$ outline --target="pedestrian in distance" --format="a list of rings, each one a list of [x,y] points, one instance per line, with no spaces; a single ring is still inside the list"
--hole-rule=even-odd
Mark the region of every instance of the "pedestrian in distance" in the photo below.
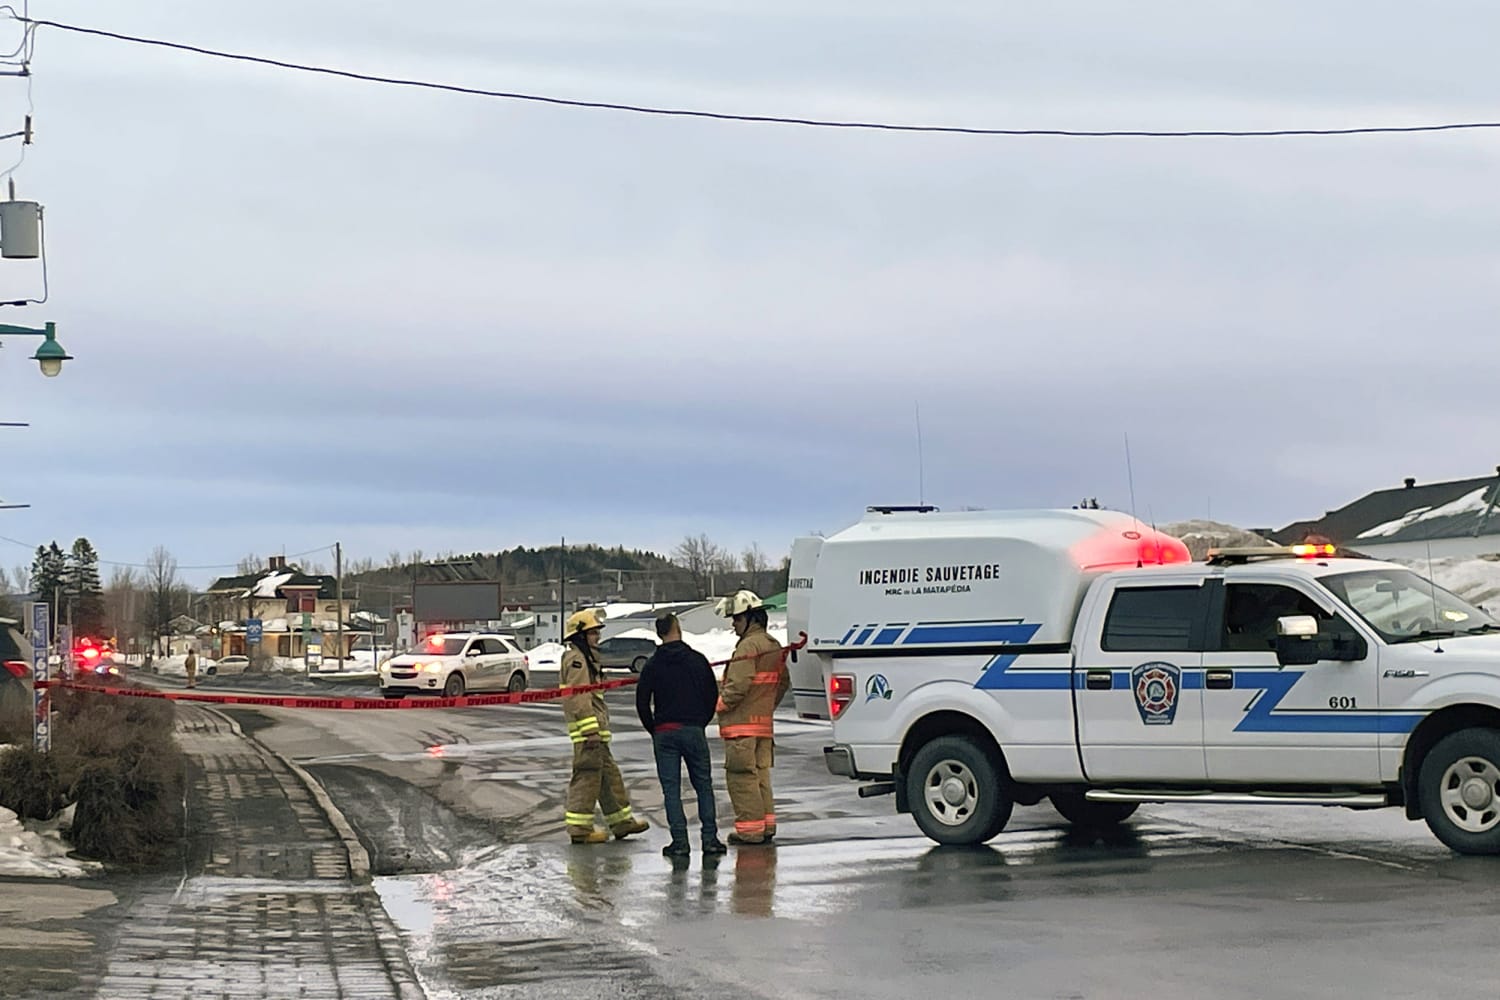
[[[773,712],[791,686],[782,646],[767,633],[768,612],[760,598],[752,591],[741,590],[719,601],[718,614],[731,620],[739,641],[730,661],[725,667],[717,706],[720,732],[725,744],[726,785],[735,813],[735,831],[729,835],[729,843],[739,845],[767,844],[776,834],[777,826],[771,783],[771,770],[774,763]]]
[[[683,641],[679,618],[666,612],[656,619],[655,627],[662,644],[642,668],[636,688],[636,710],[643,726],[652,737],[653,748],[671,839],[662,852],[666,857],[679,858],[691,856],[687,819],[681,800],[681,780],[684,764],[697,798],[702,850],[705,855],[723,855],[728,849],[718,838],[716,808],[706,727],[713,717],[718,699],[718,684],[707,658]]]
[[[562,696],[563,709],[573,747],[573,764],[565,811],[565,825],[574,844],[604,843],[612,832],[618,840],[645,831],[649,825],[633,817],[621,774],[609,748],[611,737],[608,708],[602,691],[586,691]],[[595,609],[586,609],[569,616],[564,634],[569,648],[564,652],[559,669],[559,689],[564,690],[600,683],[605,677],[597,651],[604,617]],[[609,833],[594,827],[596,805],[602,808]]]
[[[195,650],[190,648],[185,659],[184,666],[186,677],[186,688],[192,688],[196,687],[197,666],[197,659]]]

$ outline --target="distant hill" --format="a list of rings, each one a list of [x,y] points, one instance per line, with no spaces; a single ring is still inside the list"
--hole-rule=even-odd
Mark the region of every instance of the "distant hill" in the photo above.
[[[345,594],[357,595],[361,608],[377,611],[406,603],[415,582],[498,582],[502,585],[505,604],[537,604],[556,600],[565,563],[560,545],[534,549],[521,547],[494,553],[473,553],[346,573]],[[570,546],[565,550],[568,603],[618,601],[641,602],[691,601],[706,596],[709,589],[722,593],[746,586],[768,595],[785,589],[785,571],[765,572],[753,576],[726,566],[706,580],[698,580],[687,570],[655,552],[618,547]]]

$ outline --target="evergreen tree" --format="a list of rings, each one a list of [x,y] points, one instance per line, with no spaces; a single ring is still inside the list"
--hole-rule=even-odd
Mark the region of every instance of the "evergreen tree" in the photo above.
[[[67,555],[67,592],[72,602],[71,619],[76,636],[101,637],[105,624],[105,605],[97,552],[86,538],[78,538]]]
[[[36,600],[49,603],[52,630],[54,636],[59,619],[59,604],[65,604],[67,599],[65,591],[68,581],[68,568],[66,556],[54,540],[49,546],[38,546],[31,569],[31,588]]]

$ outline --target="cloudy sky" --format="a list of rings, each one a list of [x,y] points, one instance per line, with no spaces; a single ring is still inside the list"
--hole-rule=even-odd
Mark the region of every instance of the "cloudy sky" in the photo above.
[[[1500,292],[1500,133],[1261,140],[996,138],[854,132],[640,117],[391,88],[247,66],[43,29],[32,68],[37,141],[14,176],[20,193],[46,205],[52,301],[0,317],[30,326],[52,319],[74,360],[56,381],[40,378],[21,339],[0,353],[0,420],[12,420],[0,497],[33,507],[4,513],[3,536],[27,542],[88,534],[109,560],[138,561],[160,542],[187,565],[231,563],[247,552],[299,552],[340,540],[353,556],[579,540],[667,549],[688,532],[783,553],[793,535],[845,526],[869,503],[918,499],[916,408],[921,407],[925,500],[947,506],[1129,505],[1124,438],[1129,433],[1140,512],[1278,526],[1402,480],[1479,476],[1500,462],[1492,414]],[[658,0],[154,2],[31,2],[34,17],[353,69],[568,97],[743,112],[984,126],[1100,129],[1322,127],[1494,119],[1494,4],[1456,1],[1436,11],[1374,2],[1070,3]],[[0,132],[20,127],[26,83],[0,77]],[[37,292],[35,264],[3,261],[0,297]]]

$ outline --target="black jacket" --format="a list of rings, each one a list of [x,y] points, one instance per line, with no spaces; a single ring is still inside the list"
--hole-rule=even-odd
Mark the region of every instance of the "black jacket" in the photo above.
[[[668,723],[704,727],[713,719],[718,697],[717,683],[707,658],[680,640],[663,644],[642,668],[636,688],[636,708],[643,726],[649,732],[654,732],[657,725]]]

